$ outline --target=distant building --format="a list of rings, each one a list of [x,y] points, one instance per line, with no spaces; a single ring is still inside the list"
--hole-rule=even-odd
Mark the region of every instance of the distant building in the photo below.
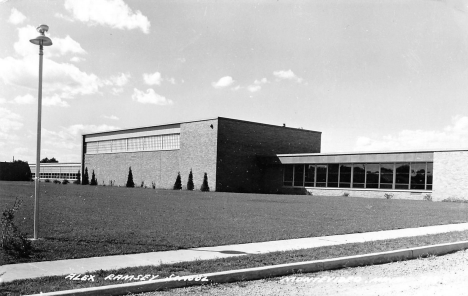
[[[77,180],[78,175],[78,171],[82,168],[80,163],[40,163],[40,179],[44,180],[47,179],[53,180],[57,179],[58,180],[62,180],[66,179],[70,181]],[[36,164],[30,164],[31,174],[33,179],[35,178]]]

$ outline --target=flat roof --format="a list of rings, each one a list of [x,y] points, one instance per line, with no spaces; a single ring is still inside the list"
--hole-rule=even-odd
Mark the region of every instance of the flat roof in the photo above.
[[[77,165],[81,165],[81,163],[79,162],[73,162],[68,163],[40,163],[40,166],[64,166]],[[35,163],[33,164],[29,164],[30,166],[35,165],[33,166],[37,165]]]
[[[307,156],[330,156],[351,155],[374,154],[392,154],[415,153],[420,153],[443,152],[449,152],[464,151],[468,151],[468,149],[457,149],[428,149],[406,150],[399,150],[377,151],[367,151],[345,152],[331,152],[309,153],[287,154],[277,154],[278,157],[293,157],[298,156],[296,157]]]
[[[157,125],[138,127],[129,128],[113,130],[106,131],[102,132],[88,133],[83,133],[82,136],[95,135],[111,133],[115,132],[128,131],[132,131],[132,130],[136,131],[142,129],[154,128],[158,127],[176,125],[180,124],[196,122],[214,120],[220,120],[218,119],[226,120],[242,122],[246,123],[255,124],[273,127],[278,127],[291,129],[300,131],[318,133],[322,134],[322,132],[310,130],[299,128],[290,127],[278,125],[268,124],[262,123],[243,120],[229,118],[223,117],[216,117],[212,118],[208,118],[188,121],[178,122],[166,123]]]

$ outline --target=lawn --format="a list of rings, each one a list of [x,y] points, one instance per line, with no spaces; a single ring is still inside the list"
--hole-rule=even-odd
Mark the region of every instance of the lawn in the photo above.
[[[33,242],[37,250],[30,259],[15,260],[0,252],[0,264],[49,260],[168,250],[183,248],[232,244],[372,231],[463,222],[468,222],[468,204],[401,200],[371,199],[351,197],[328,197],[293,195],[276,195],[197,192],[95,186],[63,185],[41,182],[40,221],[40,240]],[[0,210],[13,203],[16,197],[21,197],[25,203],[15,219],[23,231],[32,236],[33,228],[34,182],[0,182]]]

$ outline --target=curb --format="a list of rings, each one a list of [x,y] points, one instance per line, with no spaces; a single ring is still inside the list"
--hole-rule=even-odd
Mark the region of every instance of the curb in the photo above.
[[[37,294],[33,294],[39,296],[78,295],[82,296],[101,295],[124,295],[130,293],[136,293],[151,292],[166,289],[176,288],[215,283],[226,283],[247,280],[255,280],[264,278],[282,276],[300,272],[308,273],[349,267],[353,267],[394,262],[419,258],[434,255],[442,255],[466,249],[468,249],[468,240],[459,242],[435,245],[368,254],[302,262],[284,264],[219,272],[188,276],[168,278],[144,282],[126,283],[122,284],[78,289]]]

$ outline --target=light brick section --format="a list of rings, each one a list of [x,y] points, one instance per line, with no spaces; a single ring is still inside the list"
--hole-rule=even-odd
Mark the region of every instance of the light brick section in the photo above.
[[[447,198],[464,199],[468,199],[468,151],[451,151],[449,152],[434,152],[434,162],[433,199],[439,201]]]

